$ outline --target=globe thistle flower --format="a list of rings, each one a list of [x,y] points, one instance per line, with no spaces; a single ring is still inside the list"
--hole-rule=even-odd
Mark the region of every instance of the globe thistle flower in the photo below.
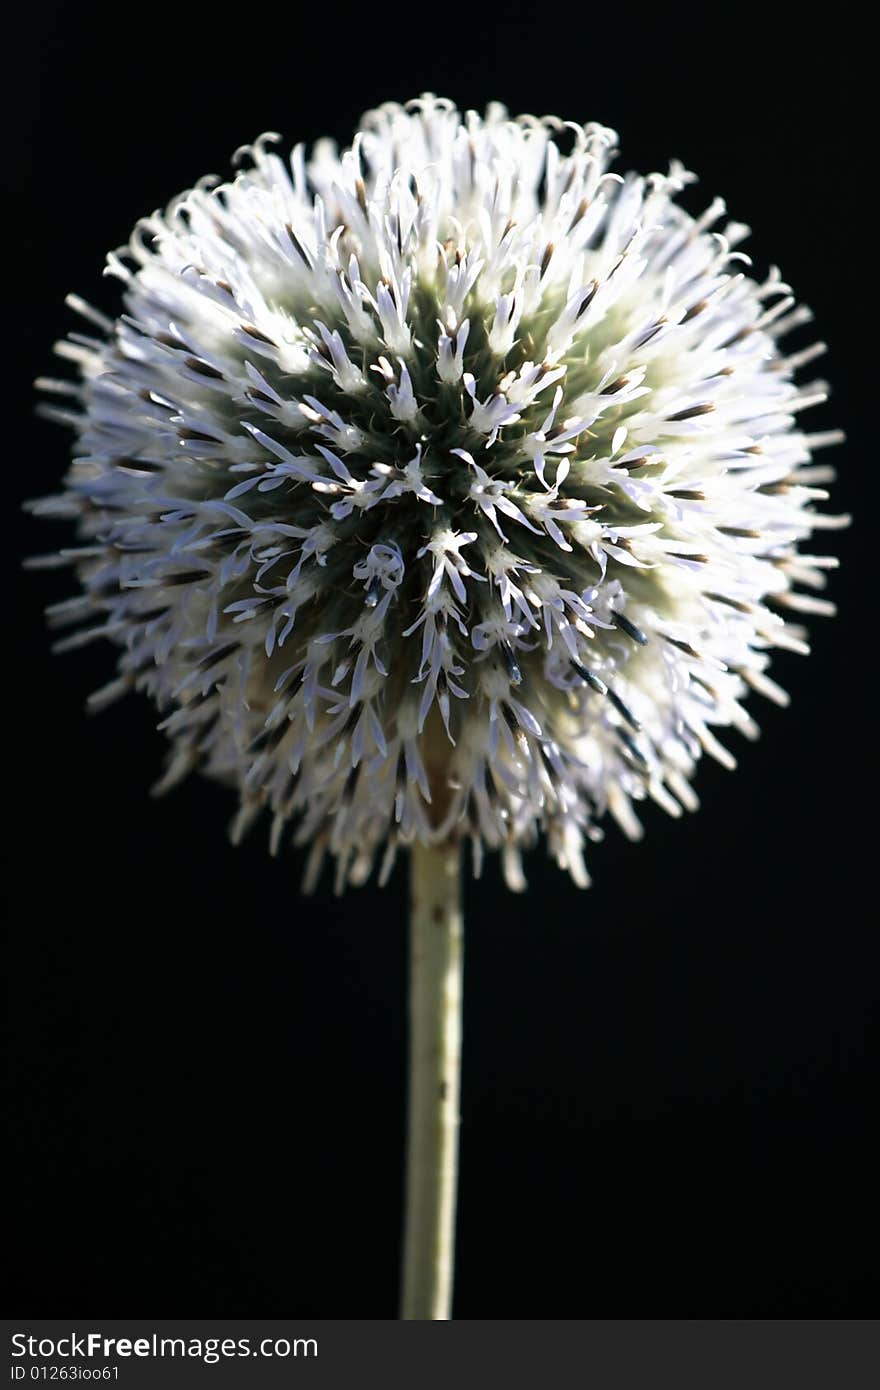
[[[233,182],[204,181],[140,223],[106,270],[123,283],[124,310],[115,321],[73,298],[90,327],[57,346],[80,377],[40,384],[69,403],[46,412],[75,428],[75,457],[63,491],[34,509],[77,522],[81,544],[44,562],[73,564],[83,592],[51,610],[53,622],[74,626],[61,648],[108,636],[119,649],[117,676],[89,702],[97,709],[129,690],[145,691],[160,707],[171,750],[162,790],[195,769],[237,789],[236,839],[265,809],[275,850],[287,839],[311,846],[307,885],[331,853],[338,888],[389,872],[399,846],[413,847],[410,1087],[404,1317],[448,1317],[450,1305],[460,1039],[461,955],[458,843],[469,838],[477,872],[485,848],[501,851],[509,887],[523,887],[520,853],[540,838],[580,886],[589,882],[583,851],[608,811],[632,838],[641,833],[635,804],[649,796],[673,816],[697,805],[691,782],[703,751],[733,767],[724,732],[757,733],[743,700],[753,692],[786,703],[769,670],[773,649],[807,651],[800,615],[834,611],[820,592],[834,560],[801,549],[814,532],[847,523],[816,510],[832,473],[811,458],[841,435],[805,432],[800,413],[826,397],[824,384],[794,377],[825,350],[821,343],[785,355],[786,335],[810,319],[776,271],[756,281],[720,198],[695,219],[675,199],[693,177],[680,165],[647,177],[609,173],[617,138],[609,128],[487,111],[483,118],[432,96],[370,112],[343,154],[326,140],[283,161],[268,134],[240,152]]]
[[[838,435],[805,433],[799,415],[826,395],[823,384],[792,379],[824,346],[784,356],[779,342],[808,317],[775,270],[759,284],[736,247],[747,233],[716,199],[696,221],[674,199],[692,177],[680,165],[646,178],[608,173],[616,137],[610,129],[507,115],[500,105],[462,118],[449,102],[429,96],[370,112],[345,153],[325,140],[282,161],[267,135],[237,155],[245,167],[230,184],[207,179],[137,226],[128,246],[108,258],[107,272],[124,283],[124,310],[114,322],[73,299],[96,333],[71,335],[57,350],[79,368],[80,381],[42,381],[71,405],[51,412],[76,429],[76,456],[63,492],[36,509],[78,521],[82,544],[62,557],[75,565],[83,594],[53,609],[54,621],[84,625],[61,646],[107,636],[120,647],[117,677],[91,704],[142,689],[161,707],[172,751],[163,787],[196,768],[235,787],[240,798],[236,838],[265,807],[275,848],[289,835],[312,845],[311,882],[327,849],[338,859],[337,883],[362,881],[379,855],[386,875],[398,845],[468,835],[479,867],[483,846],[502,850],[509,886],[522,886],[519,852],[544,832],[549,850],[580,885],[589,882],[582,851],[606,810],[634,837],[640,832],[634,804],[648,795],[674,816],[697,803],[690,782],[702,751],[734,765],[718,731],[756,732],[742,699],[752,691],[785,702],[768,671],[772,649],[807,650],[791,615],[832,611],[817,590],[833,560],[797,551],[813,532],[838,523],[814,509],[830,473],[810,458]]]

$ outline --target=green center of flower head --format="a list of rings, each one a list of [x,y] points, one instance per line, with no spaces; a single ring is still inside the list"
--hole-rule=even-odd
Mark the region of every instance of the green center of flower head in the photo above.
[[[712,727],[755,728],[740,701],[750,688],[784,699],[765,672],[773,646],[804,647],[779,609],[827,610],[827,603],[792,591],[794,582],[817,588],[830,561],[797,554],[797,544],[829,520],[811,507],[829,473],[810,464],[811,451],[837,437],[802,433],[796,413],[824,395],[821,385],[795,386],[792,373],[822,346],[783,358],[776,342],[806,318],[775,273],[759,285],[732,249],[746,228],[713,229],[725,211],[719,200],[697,221],[673,201],[690,177],[680,167],[646,178],[608,174],[613,132],[488,112],[463,118],[446,102],[429,98],[369,114],[349,151],[295,149],[288,165],[259,140],[234,183],[197,188],[142,224],[109,268],[125,282],[125,313],[114,323],[86,308],[103,333],[61,346],[80,365],[81,384],[46,383],[80,399],[77,454],[64,494],[42,508],[78,517],[84,545],[74,556],[84,595],[58,611],[120,644],[119,675],[108,693],[142,687],[166,710],[172,756],[166,783],[196,767],[240,789],[239,833],[265,806],[278,844],[287,825],[314,847],[313,872],[327,848],[337,857],[339,882],[362,880],[380,851],[387,869],[399,844],[460,834],[504,852],[509,883],[520,884],[519,850],[544,831],[555,858],[585,884],[582,846],[607,808],[635,835],[634,801],[650,795],[673,814],[696,803],[689,782],[702,749],[730,762]]]

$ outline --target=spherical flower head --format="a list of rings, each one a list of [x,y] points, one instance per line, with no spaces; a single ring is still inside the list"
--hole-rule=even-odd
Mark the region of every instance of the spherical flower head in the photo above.
[[[674,815],[696,804],[690,781],[702,750],[732,764],[716,730],[756,731],[741,701],[752,690],[785,701],[766,671],[774,647],[804,651],[803,633],[786,614],[829,611],[827,602],[793,588],[821,589],[830,560],[797,551],[814,530],[840,522],[813,510],[829,472],[810,463],[813,451],[838,436],[803,433],[799,412],[825,396],[822,384],[795,385],[794,373],[823,347],[782,356],[779,340],[807,318],[775,271],[758,284],[736,246],[748,229],[723,221],[720,200],[696,220],[674,201],[691,176],[680,167],[646,177],[608,173],[615,133],[489,109],[483,117],[430,96],[370,112],[344,153],[325,140],[282,161],[267,135],[240,154],[244,168],[230,184],[206,180],[142,223],[106,269],[124,283],[124,312],[113,322],[75,300],[98,334],[74,335],[58,349],[80,369],[78,382],[43,382],[80,408],[54,411],[77,431],[75,457],[62,496],[37,504],[40,512],[77,518],[82,545],[63,554],[75,564],[83,594],[53,610],[57,619],[86,624],[66,645],[105,635],[119,646],[118,677],[93,702],[142,689],[162,708],[171,750],[164,786],[195,769],[236,787],[240,800],[236,836],[265,808],[276,848],[287,836],[312,845],[310,879],[328,850],[337,859],[337,883],[363,881],[378,857],[386,874],[400,845],[461,835],[503,854],[508,883],[521,886],[520,850],[540,837],[580,885],[588,882],[582,851],[608,810],[631,836],[640,832],[633,804],[648,795]]]

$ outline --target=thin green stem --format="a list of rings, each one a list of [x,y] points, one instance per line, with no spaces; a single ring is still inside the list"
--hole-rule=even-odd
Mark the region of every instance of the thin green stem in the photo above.
[[[446,1320],[451,1317],[458,1153],[462,996],[463,936],[459,845],[415,845],[411,850],[410,873],[409,1091],[402,1318],[406,1320]]]

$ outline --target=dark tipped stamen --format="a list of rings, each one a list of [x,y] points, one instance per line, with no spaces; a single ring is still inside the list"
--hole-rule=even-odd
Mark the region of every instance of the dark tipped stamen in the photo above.
[[[210,379],[223,380],[223,373],[218,370],[210,364],[201,359],[191,356],[187,356],[184,360],[185,365],[192,371],[200,375]]]
[[[608,693],[608,688],[602,680],[590,669],[575,661],[572,661],[572,666],[579,676],[584,681],[598,694],[605,695]]]
[[[621,375],[604,388],[601,393],[604,396],[617,394],[629,384],[630,377],[626,375]]]
[[[576,318],[580,318],[586,311],[598,291],[599,285],[598,281],[594,279],[591,283],[589,288],[583,299],[582,299],[578,308]]]
[[[714,403],[708,402],[684,409],[669,416],[667,420],[671,422],[678,422],[701,416],[712,412],[715,408]]]
[[[699,652],[688,642],[664,634],[664,640],[669,644],[688,655],[698,660],[702,659]]]
[[[717,592],[706,592],[705,597],[715,602],[726,605],[743,614],[749,614],[754,611],[753,606],[749,604]]]
[[[208,443],[220,446],[222,441],[205,432],[191,429],[187,427],[181,427],[178,432],[178,436],[181,442],[191,441]]]
[[[245,334],[255,340],[266,344],[272,347],[277,347],[277,344],[258,328],[252,324],[244,324],[241,329]]]
[[[708,307],[708,300],[702,299],[690,307],[681,319],[681,324],[684,325],[701,313]]]
[[[634,738],[624,729],[618,729],[617,734],[620,741],[640,766],[646,770],[649,766],[648,759],[639,747]]]
[[[646,645],[648,641],[648,637],[640,628],[624,615],[616,612],[614,616],[618,627],[624,632],[634,641],[640,645]]]
[[[512,649],[507,644],[501,643],[500,648],[501,654],[508,674],[512,682],[517,685],[521,684],[522,677],[521,670],[514,656]]]
[[[158,582],[163,586],[174,587],[205,581],[211,577],[211,571],[192,569],[161,577]]]
[[[290,720],[286,714],[270,726],[265,725],[251,741],[248,747],[248,752],[262,754],[275,752],[290,729]]]
[[[609,687],[607,692],[607,696],[610,702],[626,722],[638,733],[641,729],[641,724],[629,707],[617,693],[616,691]]]
[[[286,224],[286,231],[295,251],[305,265],[307,269],[312,269],[312,263],[310,258],[295,233],[290,223]]]
[[[238,650],[238,642],[231,642],[210,652],[205,656],[201,658],[197,664],[198,669],[203,670],[207,670],[218,664]]]
[[[665,316],[661,316],[656,323],[635,345],[636,350],[646,345],[661,329],[668,321]]]
[[[520,725],[513,711],[505,703],[501,707],[501,712],[504,719],[512,733],[516,736],[520,731]]]

